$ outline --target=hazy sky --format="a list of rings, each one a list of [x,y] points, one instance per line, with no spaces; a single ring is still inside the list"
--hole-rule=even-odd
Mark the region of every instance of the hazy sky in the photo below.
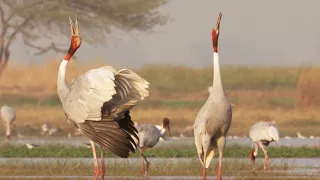
[[[293,66],[304,64],[319,64],[320,50],[320,0],[314,0],[303,1],[299,0],[270,0],[266,1],[248,0],[169,0],[169,3],[160,9],[164,14],[169,14],[173,21],[164,26],[155,28],[156,33],[148,35],[144,33],[139,33],[129,36],[124,33],[115,33],[113,38],[109,39],[108,47],[93,47],[83,43],[81,47],[77,52],[79,61],[84,61],[90,59],[103,58],[107,64],[124,67],[138,67],[147,64],[170,64],[203,67],[212,65],[212,53],[211,30],[215,26],[218,15],[220,11],[223,13],[219,43],[220,64],[244,65]],[[25,47],[17,42],[14,46],[14,51],[12,59],[23,60],[27,63],[36,63],[45,60],[55,58],[62,59],[65,55],[59,54],[49,53],[43,56],[36,57],[25,52]],[[63,43],[68,43],[70,39],[62,38],[58,38]]]

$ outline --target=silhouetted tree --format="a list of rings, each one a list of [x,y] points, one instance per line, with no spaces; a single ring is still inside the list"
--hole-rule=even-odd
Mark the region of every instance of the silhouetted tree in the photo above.
[[[24,44],[33,49],[36,49],[38,55],[51,50],[58,52],[65,52],[66,49],[52,42],[45,46],[37,46],[37,41],[41,38],[45,38],[49,40],[53,37],[61,34],[70,36],[70,28],[68,22],[68,16],[73,16],[76,12],[81,28],[81,32],[85,37],[83,40],[89,43],[104,43],[106,38],[106,34],[110,33],[113,28],[129,31],[133,30],[146,31],[151,30],[154,25],[162,25],[167,22],[168,17],[160,14],[157,10],[160,6],[165,4],[168,0],[51,0],[0,0],[0,74],[5,68],[10,58],[10,49],[12,42],[19,38],[23,40]]]

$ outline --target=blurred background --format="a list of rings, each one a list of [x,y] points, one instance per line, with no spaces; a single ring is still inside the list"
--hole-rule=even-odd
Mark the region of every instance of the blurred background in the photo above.
[[[108,65],[118,68],[130,68],[150,82],[150,97],[132,110],[132,118],[135,122],[142,123],[160,124],[164,117],[171,118],[171,133],[175,136],[193,136],[192,128],[196,115],[208,96],[208,87],[212,85],[212,53],[211,30],[215,25],[219,11],[223,13],[219,43],[219,51],[223,82],[228,95],[233,105],[233,121],[228,135],[246,136],[252,124],[260,120],[275,121],[279,127],[281,136],[296,136],[298,131],[307,136],[320,136],[320,114],[319,110],[320,100],[320,70],[319,66],[320,48],[319,38],[320,24],[319,1],[297,1],[287,0],[255,1],[251,0],[231,1],[204,0],[200,1],[186,0],[123,0],[93,1],[66,0],[50,1],[30,0],[26,1],[14,0],[0,0],[0,105],[6,104],[16,109],[17,114],[16,125],[13,135],[28,136],[39,135],[41,125],[46,123],[61,130],[56,136],[75,135],[75,129],[67,122],[56,92],[56,82],[58,66],[66,53],[70,42],[70,30],[68,16],[72,17],[77,13],[83,42],[75,57],[68,66],[67,73],[68,83],[82,73],[90,69]],[[0,133],[4,135],[4,126],[0,125]]]

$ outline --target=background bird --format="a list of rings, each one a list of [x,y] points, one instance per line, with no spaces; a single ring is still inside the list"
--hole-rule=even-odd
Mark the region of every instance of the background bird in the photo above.
[[[140,124],[142,125],[137,125],[136,127],[138,131],[138,135],[139,139],[137,143],[138,143],[139,148],[141,157],[142,157],[142,173],[146,176],[148,172],[150,163],[146,158],[143,153],[144,153],[145,149],[154,147],[158,142],[160,137],[162,136],[161,133],[161,132],[155,125],[149,124]],[[164,119],[163,123],[163,127],[164,129],[168,126],[170,121],[167,120],[169,119]],[[145,169],[145,165],[144,161],[145,162],[147,167]],[[169,132],[171,131],[168,128]]]
[[[224,90],[221,77],[220,70],[218,51],[218,39],[220,31],[220,23],[222,15],[220,12],[217,22],[216,28],[212,30],[213,54],[214,76],[213,80],[213,84],[211,92],[207,100],[200,110],[196,118],[194,125],[194,133],[195,141],[197,152],[203,167],[202,170],[203,179],[206,179],[206,167],[207,169],[217,149],[219,153],[219,160],[217,178],[219,180],[221,180],[222,172],[222,158],[225,145],[226,141],[226,136],[231,124],[232,118],[232,108],[227,96]]]
[[[106,66],[90,70],[81,75],[72,83],[70,87],[66,84],[66,68],[69,61],[81,44],[81,39],[79,31],[77,17],[74,24],[70,19],[72,39],[70,47],[66,56],[60,65],[58,73],[57,84],[57,92],[67,119],[73,125],[80,130],[83,135],[89,138],[92,148],[94,160],[94,180],[101,174],[101,179],[104,179],[105,167],[103,149],[107,149],[117,155],[123,158],[127,158],[130,152],[134,152],[136,147],[135,141],[130,137],[133,136],[138,139],[137,133],[130,116],[130,109],[149,95],[147,90],[149,83],[131,70],[125,69],[117,71],[110,66]],[[101,170],[99,167],[95,147],[95,143],[99,144],[101,155]]]
[[[61,132],[61,128],[57,128],[53,127],[55,128],[50,128],[48,132],[48,135],[51,136],[60,132]]]
[[[49,133],[48,132],[51,127],[50,124],[45,123],[45,125],[44,123],[41,127],[41,135],[43,135],[43,136],[47,134],[45,133]]]
[[[16,111],[12,107],[5,105],[4,104],[1,108],[1,117],[4,123],[5,129],[6,129],[5,136],[5,142],[8,142],[10,139],[11,132],[12,128],[16,125],[14,123],[16,119]]]
[[[267,162],[270,166],[270,161],[268,156],[267,153],[267,148],[270,142],[277,141],[279,141],[279,132],[277,126],[273,122],[269,122],[262,121],[255,123],[250,129],[249,136],[254,143],[255,147],[255,150],[252,150],[250,154],[250,158],[252,161],[253,169],[254,171],[254,165],[255,159],[258,153],[258,149],[259,145],[260,147],[263,151],[265,156],[264,163],[264,170],[266,170]]]
[[[28,143],[25,144],[28,149],[32,149],[36,147],[39,147],[39,145]]]
[[[302,135],[298,130],[297,135],[297,137],[300,139],[306,139],[306,136]]]

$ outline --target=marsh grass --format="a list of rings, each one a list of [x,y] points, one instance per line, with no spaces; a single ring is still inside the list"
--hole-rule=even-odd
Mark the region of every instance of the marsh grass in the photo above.
[[[82,147],[78,147],[58,145],[46,145],[35,148],[29,150],[26,146],[14,145],[0,145],[0,157],[60,157],[81,158],[92,157],[92,152],[90,148]],[[268,152],[269,156],[275,158],[303,158],[320,157],[320,148],[318,147],[269,147]],[[151,149],[147,149],[144,154],[148,157],[161,158],[169,158],[173,157],[177,158],[190,157],[197,157],[196,149],[190,145],[188,146],[172,146],[164,147],[158,146]],[[247,146],[231,145],[233,146],[226,146],[224,153],[224,157],[233,158],[248,158],[252,148]],[[112,154],[105,150],[105,157],[117,157]],[[130,157],[140,157],[139,153],[131,153]],[[263,158],[263,153],[258,154],[258,158]],[[97,150],[98,155],[100,150]]]
[[[52,176],[57,175],[75,175],[79,176],[84,175],[91,175],[93,172],[93,161],[88,161],[85,163],[82,161],[69,161],[66,159],[58,159],[60,160],[41,161],[41,163],[38,162],[26,163],[24,161],[14,160],[14,162],[9,161],[5,163],[5,165],[1,166],[0,171],[1,175],[50,175]],[[174,162],[169,159],[158,162],[154,160],[150,160],[150,168],[149,175],[154,176],[159,176],[172,175],[177,176],[181,175],[186,176],[199,175],[201,172],[201,164],[197,158],[193,158],[182,162],[176,161]],[[141,175],[141,164],[140,159],[136,161],[129,163],[125,161],[110,160],[106,159],[106,170],[108,175],[115,176],[115,175],[122,176],[137,176]],[[224,161],[224,175],[251,175],[252,173],[250,161],[246,162],[236,159]],[[217,168],[217,162],[215,158],[211,163],[211,165],[208,170],[208,175],[214,175]],[[283,169],[283,164],[274,164],[273,167],[283,172],[274,172],[273,175],[286,175],[285,171],[289,169]],[[256,169],[264,168],[262,163],[260,162],[256,162]],[[294,165],[289,168],[294,168]]]

